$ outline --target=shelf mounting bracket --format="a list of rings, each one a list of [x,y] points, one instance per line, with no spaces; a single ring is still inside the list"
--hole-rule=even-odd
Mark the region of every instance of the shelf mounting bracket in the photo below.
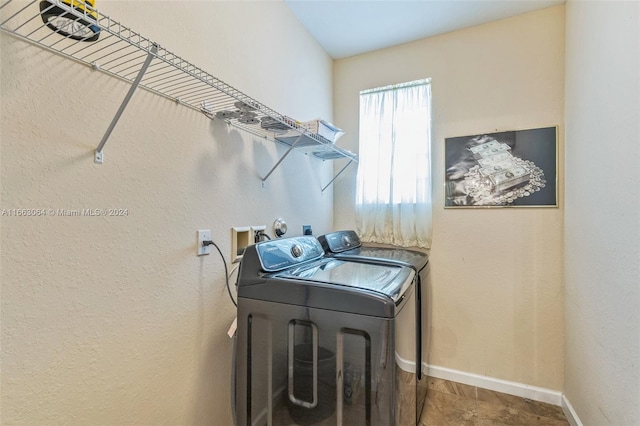
[[[157,52],[158,48],[158,44],[153,44],[142,66],[124,99],[95,151],[94,162],[102,165],[104,159],[103,152],[103,148],[124,111],[137,87],[138,87],[144,75],[152,60]]]
[[[350,159],[348,163],[331,179],[331,181],[326,184],[321,190],[321,192],[324,192],[340,175],[350,166],[353,161],[353,159]]]
[[[296,140],[292,143],[284,154],[266,175],[262,180],[262,184],[264,188],[264,186],[266,181],[270,176],[273,172],[282,162],[290,153],[294,148],[297,143],[304,137],[304,133],[300,133]]]

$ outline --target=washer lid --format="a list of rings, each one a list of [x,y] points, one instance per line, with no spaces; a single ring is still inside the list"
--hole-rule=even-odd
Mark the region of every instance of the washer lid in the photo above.
[[[358,262],[350,262],[337,259],[325,259],[321,261],[282,271],[272,275],[273,278],[295,279],[302,281],[300,285],[310,284],[335,286],[351,292],[359,290],[372,291],[389,297],[397,304],[412,283],[415,275],[413,269],[398,265],[369,264]]]
[[[376,263],[377,262],[396,263],[404,265],[411,266],[418,271],[425,267],[428,262],[428,257],[426,253],[419,251],[395,247],[367,246],[362,244],[356,232],[352,230],[344,230],[322,235],[318,239],[326,253],[337,258]]]
[[[362,261],[381,262],[388,262],[397,263],[410,266],[417,270],[424,268],[428,262],[428,257],[426,253],[420,251],[397,248],[372,247],[366,246],[360,246],[360,247],[334,254],[335,258],[344,259],[349,259]]]

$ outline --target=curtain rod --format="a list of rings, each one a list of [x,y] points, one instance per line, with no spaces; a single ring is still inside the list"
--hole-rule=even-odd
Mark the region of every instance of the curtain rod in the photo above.
[[[409,82],[391,85],[375,88],[360,91],[360,95],[370,94],[375,93],[387,91],[396,90],[401,88],[405,88],[418,86],[430,84],[431,78],[425,78],[427,79],[422,79]]]

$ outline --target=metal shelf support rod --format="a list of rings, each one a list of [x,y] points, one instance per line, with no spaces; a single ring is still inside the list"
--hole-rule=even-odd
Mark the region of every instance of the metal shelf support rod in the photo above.
[[[102,164],[103,160],[103,155],[102,151],[109,137],[116,125],[129,102],[134,92],[140,83],[157,50],[157,45],[153,45],[135,80],[132,84],[128,92],[103,137],[95,152],[95,157],[94,161],[97,163]]]
[[[353,161],[353,159],[350,159],[348,163],[335,175],[331,181],[324,186],[321,190],[321,192],[324,192],[340,175],[350,166]]]
[[[284,154],[272,168],[262,180],[263,185],[269,177],[273,172],[289,154],[294,148],[297,143],[303,138],[304,134],[301,133]]]

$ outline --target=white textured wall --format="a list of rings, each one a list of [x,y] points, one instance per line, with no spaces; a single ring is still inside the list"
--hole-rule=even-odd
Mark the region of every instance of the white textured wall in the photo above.
[[[1,423],[33,425],[142,424],[231,424],[230,389],[231,344],[226,332],[236,312],[224,288],[224,271],[217,254],[196,258],[196,229],[211,229],[225,256],[229,259],[231,226],[272,224],[279,215],[289,221],[290,235],[301,234],[301,224],[313,224],[316,234],[332,230],[332,189],[321,195],[320,187],[331,178],[331,166],[298,153],[292,154],[262,188],[259,176],[265,174],[284,151],[283,147],[237,132],[194,111],[145,91],[137,91],[105,148],[105,163],[97,166],[92,154],[129,87],[127,84],[2,33],[1,38],[1,208],[126,208],[127,217],[1,217],[2,338]],[[146,2],[102,1],[99,9],[282,113],[304,120],[320,116],[331,118],[332,62],[281,2]]]
[[[640,221],[640,33],[640,2],[596,1],[569,1],[567,5],[566,58],[566,205],[565,216],[566,334],[565,393],[584,425],[609,425],[630,426],[640,424]]]
[[[502,130],[513,130],[559,125],[560,160],[562,164],[564,93],[564,7],[559,6],[407,44],[337,61],[334,67],[334,120],[348,132],[340,141],[347,149],[358,150],[358,98],[360,90],[428,77],[432,77],[433,123],[434,230],[432,252],[432,336],[430,364],[557,390],[563,386],[563,296],[562,279],[563,227],[562,168],[560,172],[560,208],[444,210],[444,138]],[[334,192],[336,209],[334,224],[338,229],[354,227],[355,167],[341,179]]]

